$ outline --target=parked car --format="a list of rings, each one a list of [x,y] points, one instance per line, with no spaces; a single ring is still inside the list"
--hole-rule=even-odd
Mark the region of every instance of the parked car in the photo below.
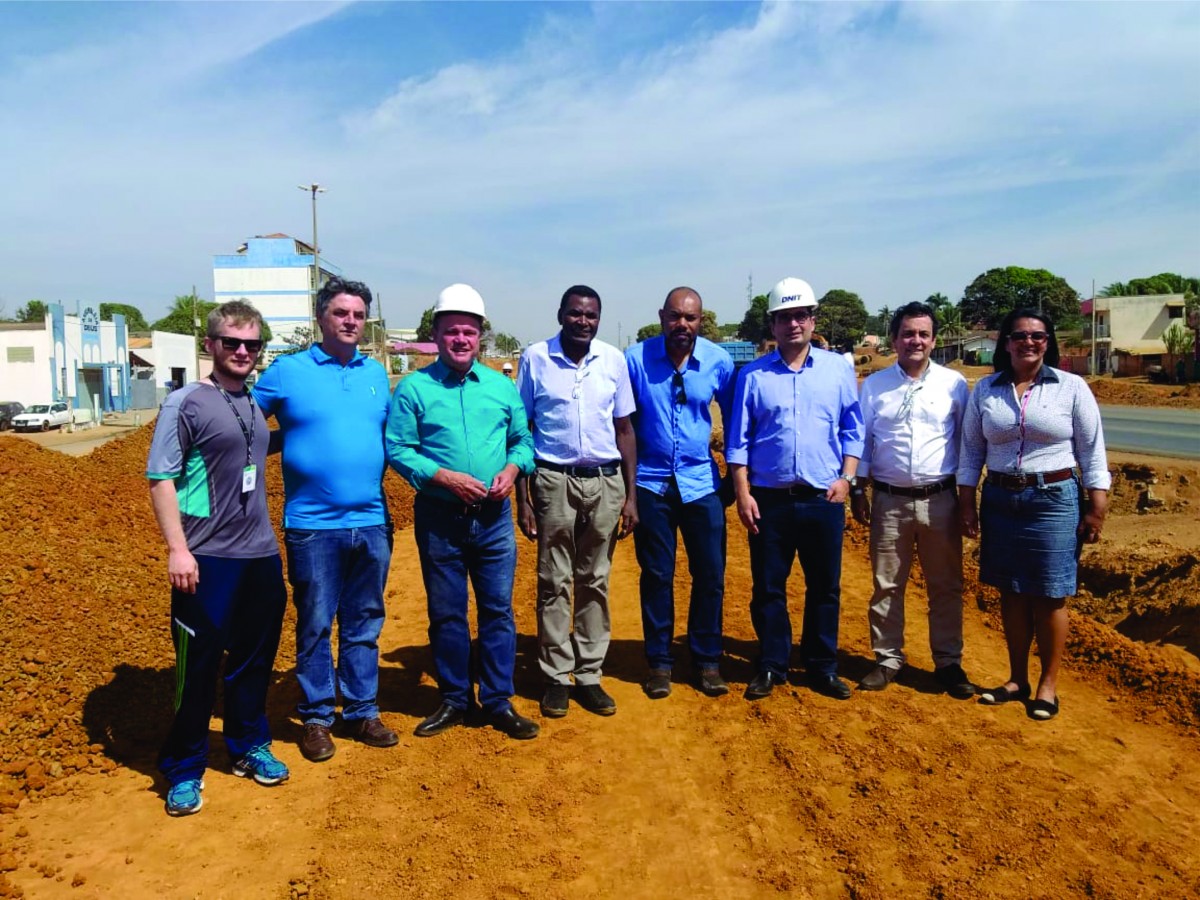
[[[12,418],[24,412],[24,407],[21,403],[13,401],[0,401],[0,431],[4,430],[12,426]]]
[[[71,412],[67,403],[62,401],[49,404],[34,404],[24,412],[12,418],[13,431],[31,431],[38,430],[45,431],[52,427],[59,427],[71,422]]]

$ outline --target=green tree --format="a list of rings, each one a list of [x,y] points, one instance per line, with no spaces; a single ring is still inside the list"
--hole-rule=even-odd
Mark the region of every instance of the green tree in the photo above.
[[[1190,353],[1193,348],[1194,337],[1192,332],[1181,323],[1177,321],[1162,333],[1161,338],[1168,353],[1173,355],[1180,356]]]
[[[291,355],[306,350],[312,343],[312,332],[310,326],[302,326],[295,329],[290,333],[283,336],[282,340],[286,348],[275,352],[275,356]]]
[[[433,341],[433,329],[434,307],[430,307],[423,312],[418,328],[416,338],[418,342],[426,343]]]
[[[127,330],[131,332],[140,332],[149,331],[150,327],[140,310],[132,305],[117,303],[101,303],[99,310],[100,320],[105,321],[112,321],[115,314],[125,316]]]
[[[726,340],[734,338],[737,336],[741,327],[741,323],[723,323],[718,328],[722,340]]]
[[[888,339],[892,312],[886,304],[879,312],[868,317],[864,325],[864,333],[877,335],[881,340],[881,346],[886,346]]]
[[[32,300],[16,311],[16,321],[24,323],[39,323],[44,321],[45,316],[48,311],[48,306],[44,301],[38,300]]]
[[[639,343],[657,336],[662,333],[661,323],[656,322],[640,327],[637,332],[636,338]]]
[[[1190,278],[1174,273],[1167,272],[1144,278],[1135,278],[1126,283],[1116,282],[1105,287],[1098,294],[1102,297],[1139,296],[1148,295],[1200,293],[1200,278]]]
[[[769,318],[768,310],[769,304],[769,296],[764,294],[754,296],[739,326],[738,333],[742,340],[750,341],[757,343],[770,337]]]
[[[1078,293],[1063,279],[1044,269],[1033,270],[1015,266],[994,268],[980,275],[965,290],[959,307],[964,325],[995,328],[1007,313],[1019,307],[1039,309],[1051,316],[1059,329],[1067,330],[1078,325],[1080,321],[1080,301]]]
[[[494,340],[497,351],[503,354],[511,356],[516,354],[520,349],[520,341],[513,336],[506,333],[497,333]]]
[[[831,349],[840,349],[845,343],[856,343],[863,336],[868,315],[865,305],[860,297],[855,293],[841,289],[831,289],[819,300],[816,312],[816,329],[829,343]]]
[[[167,315],[151,324],[149,330],[181,334],[197,334],[197,346],[202,349],[209,313],[219,305],[212,301],[207,301],[189,294],[176,296]],[[269,326],[264,320],[261,331],[261,336],[264,341],[270,341],[273,336]],[[299,349],[308,346],[308,329],[305,327],[305,341]]]
[[[719,342],[722,338],[722,333],[717,321],[715,312],[711,310],[703,310],[699,335],[713,342]]]

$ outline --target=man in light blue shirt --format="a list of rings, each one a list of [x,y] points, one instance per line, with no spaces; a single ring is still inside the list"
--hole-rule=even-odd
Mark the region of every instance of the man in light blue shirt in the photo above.
[[[848,699],[853,692],[836,674],[842,543],[847,499],[863,449],[862,419],[853,371],[838,354],[812,346],[817,301],[809,283],[797,278],[784,278],[770,292],[769,313],[777,350],[744,367],[738,378],[727,437],[727,459],[734,481],[739,518],[748,530],[752,575],[751,619],[760,643],[759,672],[746,689],[747,699],[761,699],[786,680],[792,641],[786,583],[797,554],[806,579],[805,607],[800,649],[809,687],[835,699]]]
[[[641,573],[640,590],[645,651],[650,671],[644,689],[650,699],[662,699],[670,695],[673,658],[670,650],[674,633],[674,582],[677,532],[682,534],[692,581],[688,618],[688,643],[697,684],[710,697],[729,692],[718,667],[722,654],[722,614],[726,549],[725,509],[718,495],[719,470],[710,452],[712,424],[711,403],[716,399],[724,422],[728,422],[734,382],[734,366],[728,352],[699,335],[703,314],[702,300],[695,290],[682,286],[669,292],[659,315],[663,333],[631,347],[626,354],[637,409],[633,417],[638,459],[637,484],[639,520],[634,536]]]
[[[382,488],[385,465],[383,434],[389,403],[389,381],[383,366],[357,351],[373,295],[364,283],[332,278],[318,291],[316,313],[322,339],[301,352],[277,358],[259,379],[252,393],[266,416],[275,416],[280,426],[285,494],[284,524],[289,576],[297,611],[296,670],[303,697],[297,709],[305,728],[299,749],[313,762],[327,761],[336,751],[331,735],[339,692],[342,700],[342,720],[349,735],[370,746],[389,747],[399,742],[396,733],[381,722],[378,704],[378,639],[384,619],[384,592],[392,550],[392,528]],[[337,618],[339,631],[338,658],[335,671],[331,642],[332,623]]]
[[[584,708],[599,715],[615,714],[615,702],[600,686],[601,670],[611,637],[608,597],[609,572],[616,541],[628,535],[637,524],[636,473],[636,441],[630,421],[635,405],[624,355],[616,348],[595,339],[602,303],[594,289],[578,284],[564,291],[558,312],[559,334],[529,347],[521,358],[516,383],[533,431],[536,468],[533,475],[517,484],[518,522],[526,537],[538,543],[538,587],[539,663],[547,683],[540,710],[549,718],[567,714],[572,674],[575,681],[575,698]]]

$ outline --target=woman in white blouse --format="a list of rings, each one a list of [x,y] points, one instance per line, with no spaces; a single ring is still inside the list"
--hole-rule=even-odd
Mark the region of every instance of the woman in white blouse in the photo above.
[[[1107,509],[1107,493],[1111,483],[1097,403],[1083,379],[1055,368],[1060,357],[1052,319],[1035,309],[1015,309],[1001,323],[994,359],[995,373],[977,383],[965,415],[957,481],[963,530],[972,537],[981,535],[980,580],[998,588],[1011,672],[1005,684],[978,692],[981,704],[1027,701],[1030,717],[1045,721],[1058,714],[1057,679],[1069,628],[1065,600],[1076,592],[1077,563],[1082,544],[1098,541]],[[1029,652],[1035,636],[1042,671],[1035,691],[1028,678]],[[976,490],[985,462],[988,470],[977,515]]]

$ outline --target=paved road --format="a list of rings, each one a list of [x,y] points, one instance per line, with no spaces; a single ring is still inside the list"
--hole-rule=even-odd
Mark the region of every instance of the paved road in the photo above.
[[[1200,458],[1200,410],[1151,407],[1140,407],[1100,405],[1105,441],[1108,449],[1139,453],[1195,459]]]

